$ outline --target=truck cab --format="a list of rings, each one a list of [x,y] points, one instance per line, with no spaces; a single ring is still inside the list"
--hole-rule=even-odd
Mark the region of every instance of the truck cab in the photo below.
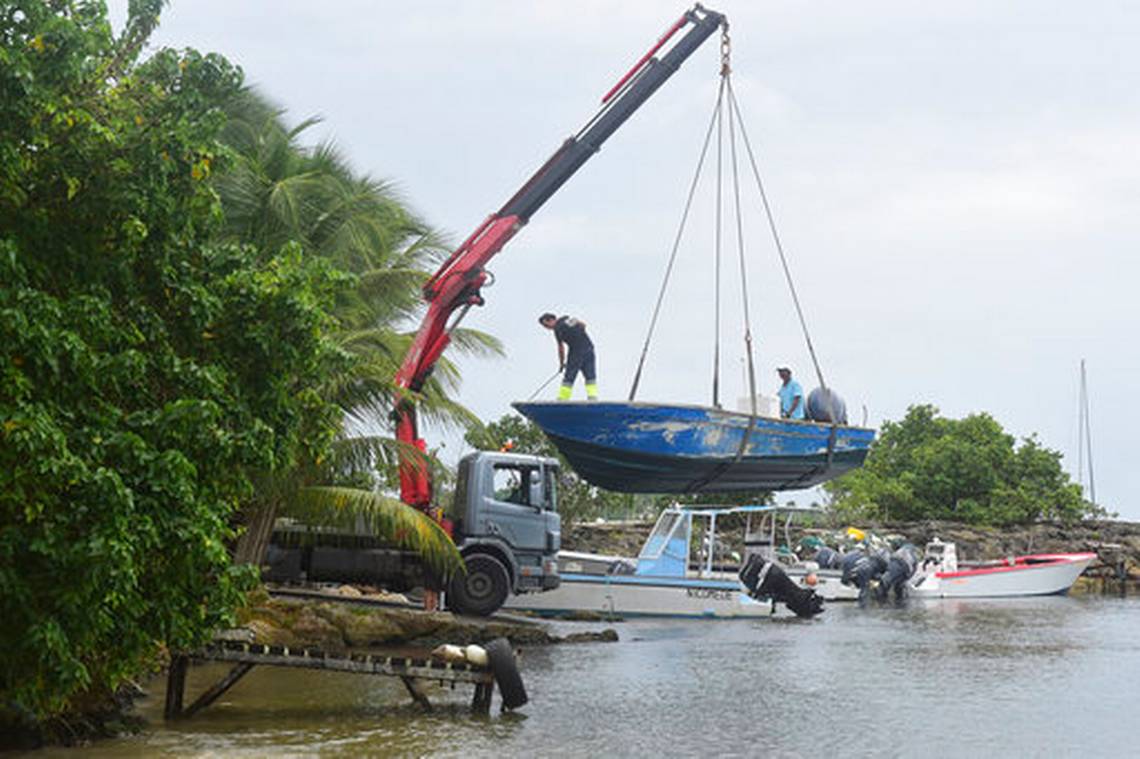
[[[455,578],[446,590],[447,603],[455,612],[487,616],[498,610],[510,594],[551,590],[560,584],[556,555],[560,546],[560,519],[557,509],[557,488],[559,465],[557,459],[509,453],[477,452],[465,456],[459,464],[455,496],[445,515],[453,526],[452,537],[466,563],[466,573]],[[375,584],[398,592],[432,584],[417,554],[388,545],[362,528],[354,531],[292,523],[279,525],[272,534],[263,577],[270,582],[351,582]]]
[[[485,615],[496,611],[511,593],[534,592],[553,589],[560,584],[556,555],[560,547],[561,522],[557,509],[557,489],[559,462],[553,458],[519,454],[480,451],[466,455],[459,463],[454,499],[445,516],[453,523],[453,536],[467,567],[467,572],[453,581],[447,592],[447,605],[461,613]]]

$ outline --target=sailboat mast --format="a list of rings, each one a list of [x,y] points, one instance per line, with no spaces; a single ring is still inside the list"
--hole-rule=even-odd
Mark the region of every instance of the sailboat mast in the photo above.
[[[1096,503],[1095,483],[1091,439],[1091,430],[1090,413],[1085,359],[1082,358],[1080,364],[1080,403],[1078,427],[1078,479],[1083,485],[1083,461],[1087,452],[1089,480],[1089,492],[1091,503]]]

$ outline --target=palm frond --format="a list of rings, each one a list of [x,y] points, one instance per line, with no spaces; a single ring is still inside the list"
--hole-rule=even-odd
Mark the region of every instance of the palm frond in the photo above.
[[[295,496],[282,507],[281,514],[312,524],[325,524],[354,529],[361,523],[373,534],[396,546],[413,551],[420,555],[431,572],[445,581],[465,571],[465,565],[454,543],[440,525],[423,513],[393,498],[369,491],[340,487],[307,487],[299,490]]]
[[[288,139],[293,140],[312,127],[317,125],[323,122],[323,117],[318,115],[314,115],[304,119],[286,133]]]
[[[505,350],[501,341],[488,333],[477,330],[464,328],[459,328],[452,331],[451,336],[451,345],[460,353],[467,356],[483,358],[501,357],[505,356]]]
[[[338,440],[332,445],[333,466],[339,466],[347,469],[368,470],[393,466],[397,463],[402,453],[413,457],[424,455],[415,447],[389,436],[379,435],[351,435]]]

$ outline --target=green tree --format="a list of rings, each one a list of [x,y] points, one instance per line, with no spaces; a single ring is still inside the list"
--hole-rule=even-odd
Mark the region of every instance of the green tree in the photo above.
[[[885,423],[863,467],[827,484],[832,510],[844,519],[946,519],[998,525],[1047,520],[1071,521],[1104,513],[1086,500],[1061,466],[1061,454],[1041,446],[1034,436],[1018,443],[989,414],[979,413],[957,420],[941,417],[932,405],[911,406],[902,421]]]
[[[240,561],[258,562],[264,553],[275,517],[279,514],[352,526],[363,516],[371,529],[386,536],[419,535],[414,547],[436,563],[440,574],[447,574],[459,565],[458,553],[442,531],[385,491],[396,485],[399,444],[385,431],[398,394],[394,378],[412,337],[405,329],[422,308],[421,286],[446,252],[437,235],[407,208],[386,183],[356,175],[331,144],[303,145],[300,140],[315,118],[287,128],[281,111],[248,88],[227,102],[223,141],[232,150],[233,161],[228,171],[216,175],[215,184],[222,199],[225,239],[273,249],[290,244],[299,245],[307,257],[320,259],[354,275],[349,287],[340,290],[333,311],[336,327],[330,334],[350,361],[345,370],[330,378],[320,392],[341,410],[341,428],[328,453],[317,465],[267,477],[242,517],[247,528],[235,554]],[[454,365],[444,359],[418,398],[420,414],[428,422],[465,426],[475,423],[474,416],[451,398],[460,378]],[[491,354],[502,352],[497,341],[482,333],[456,329],[452,342],[461,352]],[[436,482],[446,480],[448,474],[432,455]]]
[[[114,38],[102,2],[6,2],[0,10],[0,600],[1,629],[0,710],[1,720],[45,718],[74,706],[79,698],[102,698],[162,649],[194,648],[228,619],[251,575],[230,565],[227,548],[234,509],[251,496],[263,472],[281,472],[320,458],[338,432],[339,412],[318,390],[351,360],[329,337],[331,311],[348,279],[327,261],[305,257],[296,243],[275,248],[217,243],[221,209],[208,178],[226,167],[227,151],[216,139],[226,119],[219,108],[239,90],[241,73],[220,56],[162,50],[141,64],[136,59],[164,4],[158,0],[134,0],[123,35]]]

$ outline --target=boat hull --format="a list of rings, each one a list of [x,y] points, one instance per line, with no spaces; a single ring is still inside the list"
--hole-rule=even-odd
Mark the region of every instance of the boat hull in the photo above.
[[[562,575],[561,586],[549,592],[511,596],[504,608],[554,616],[562,616],[584,612],[610,617],[669,617],[714,618],[768,617],[778,613],[785,613],[783,606],[751,598],[736,581],[632,576],[603,576],[567,573]]]
[[[1019,557],[1010,565],[965,569],[954,572],[936,572],[916,581],[911,591],[916,598],[992,598],[1064,594],[1097,555],[1092,553],[1073,554],[1050,554]]]
[[[696,406],[635,403],[558,402],[554,403],[517,403],[513,406],[539,426],[583,478],[594,485],[618,492],[675,493],[791,490],[812,487],[862,465],[874,436],[874,430],[790,420],[778,420]]]

